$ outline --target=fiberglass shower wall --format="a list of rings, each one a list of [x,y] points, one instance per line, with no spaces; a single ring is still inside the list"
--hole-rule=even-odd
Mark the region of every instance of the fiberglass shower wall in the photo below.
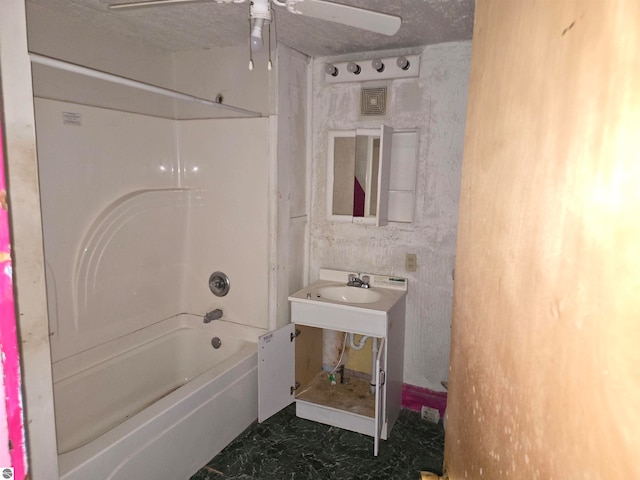
[[[205,314],[209,309],[222,308],[226,320],[266,328],[268,312],[268,211],[270,119],[266,118],[221,119],[176,119],[159,117],[157,112],[168,108],[159,100],[143,102],[145,92],[117,92],[106,82],[89,83],[75,75],[64,79],[81,87],[72,92],[83,101],[51,100],[38,92],[62,92],[59,73],[48,67],[34,65],[36,123],[43,218],[52,354],[54,362],[180,313]],[[231,277],[232,291],[224,298],[213,297],[208,287],[209,274],[220,269]],[[143,113],[126,111],[116,103],[129,95],[132,100],[121,105],[142,106]],[[92,102],[85,92],[93,92],[100,107],[86,105]],[[181,114],[188,118],[192,109],[181,109]],[[114,109],[104,99],[117,99]]]
[[[36,116],[51,332],[54,361],[180,313],[203,314],[211,308],[223,308],[226,319],[266,328],[267,292],[267,222],[268,119],[202,120],[183,122],[50,100],[36,99]],[[217,269],[226,272],[232,280],[232,290],[226,298],[213,297],[208,288],[208,275]],[[242,141],[251,134],[252,142]]]
[[[266,328],[267,278],[267,185],[268,119],[204,120],[180,122],[62,102],[36,99],[36,115],[51,333],[54,361],[182,312],[202,314],[213,308],[223,308],[226,319]],[[225,271],[233,282],[229,296],[217,299],[208,290],[208,275],[215,270]],[[175,156],[177,142],[184,146],[178,152],[183,164]],[[73,124],[63,120],[73,113]],[[251,133],[253,142],[241,141]]]
[[[183,206],[173,206],[161,196],[175,185],[173,124],[170,120],[36,98],[35,107],[44,237],[47,286],[52,355],[55,361],[140,328],[173,314],[179,301],[181,269],[184,255],[186,235]],[[149,210],[154,200],[164,204]],[[65,122],[72,115],[75,123]],[[165,286],[160,296],[160,284]]]

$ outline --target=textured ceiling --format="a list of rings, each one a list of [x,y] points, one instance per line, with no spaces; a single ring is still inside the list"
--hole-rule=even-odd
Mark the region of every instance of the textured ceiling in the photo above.
[[[310,56],[324,56],[366,51],[392,49],[472,39],[474,0],[339,0],[336,2],[401,16],[402,26],[396,35],[389,37],[329,22],[292,14],[280,7],[275,7],[276,23],[278,41]],[[123,3],[123,0],[27,0],[27,2],[53,8],[63,14],[78,18],[95,28],[134,38],[169,51],[186,51],[247,44],[249,32],[249,3],[233,4],[201,3],[168,5],[129,10],[108,11],[107,4]]]

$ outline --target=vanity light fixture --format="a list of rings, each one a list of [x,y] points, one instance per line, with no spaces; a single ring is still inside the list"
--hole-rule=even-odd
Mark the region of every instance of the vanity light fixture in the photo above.
[[[347,71],[354,74],[355,75],[359,75],[361,72],[361,68],[357,63],[353,62],[349,62],[347,66]]]
[[[383,57],[355,58],[343,62],[337,61],[329,61],[322,64],[324,81],[328,84],[347,82],[360,82],[375,81],[379,82],[389,80],[405,78],[415,78],[420,76],[420,54],[408,54],[406,55],[397,55],[390,57]]]
[[[385,66],[381,59],[378,58],[373,60],[371,64],[373,69],[378,72],[381,73],[385,70]]]
[[[334,65],[329,63],[325,65],[325,73],[332,76],[333,77],[337,77],[338,73],[339,73],[338,68]]]
[[[402,56],[398,56],[396,63],[399,68],[404,71],[410,70],[409,69],[411,65],[409,61],[406,57]]]

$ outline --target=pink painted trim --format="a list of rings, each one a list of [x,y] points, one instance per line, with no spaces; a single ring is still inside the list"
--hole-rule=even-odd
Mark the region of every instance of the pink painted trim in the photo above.
[[[27,467],[21,383],[20,358],[17,337],[17,324],[13,291],[13,276],[11,255],[10,232],[8,214],[6,207],[6,191],[4,154],[2,125],[0,125],[0,199],[1,203],[0,208],[0,349],[2,353],[2,365],[4,373],[4,392],[6,411],[6,417],[0,420],[6,422],[11,446],[9,452],[12,465],[0,465],[0,467],[14,467],[14,479],[21,480],[25,478]]]
[[[439,392],[430,390],[426,388],[416,386],[407,384],[402,384],[402,407],[405,408],[416,411],[421,411],[422,405],[439,410],[441,418],[443,417],[447,401],[447,392]]]

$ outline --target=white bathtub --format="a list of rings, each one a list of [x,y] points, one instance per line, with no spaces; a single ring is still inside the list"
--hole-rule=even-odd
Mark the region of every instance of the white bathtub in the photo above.
[[[168,480],[187,479],[205,464],[257,418],[257,336],[262,330],[221,321],[203,324],[201,317],[184,314],[163,321],[124,337],[57,362],[53,366],[55,407],[58,442],[60,479],[65,480],[139,479]],[[214,350],[210,341],[216,336],[221,339],[221,347]]]

